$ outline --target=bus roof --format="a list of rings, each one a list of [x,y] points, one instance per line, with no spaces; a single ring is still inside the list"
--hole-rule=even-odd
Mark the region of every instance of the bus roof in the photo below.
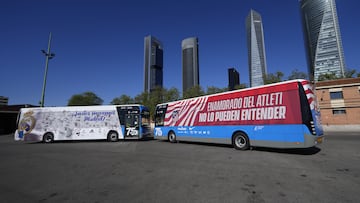
[[[66,110],[78,110],[76,109],[83,110],[99,110],[110,109],[114,107],[134,106],[143,107],[144,107],[144,105],[138,104],[125,104],[123,105],[100,105],[82,106],[63,106],[45,107],[30,107],[20,108],[23,109],[32,109],[36,110],[38,109],[47,110],[45,109],[57,111]]]
[[[276,83],[269,84],[260,86],[252,87],[248,88],[240,89],[229,91],[212,94],[195,97],[184,99],[182,99],[174,101],[167,102],[159,104],[156,105],[162,105],[178,101],[188,100],[196,98],[206,97],[210,96],[214,96],[226,94],[238,92],[253,90],[258,89],[274,86],[282,85],[285,84],[302,82],[306,81],[310,82],[308,80],[302,79],[294,79],[292,80],[284,81]]]

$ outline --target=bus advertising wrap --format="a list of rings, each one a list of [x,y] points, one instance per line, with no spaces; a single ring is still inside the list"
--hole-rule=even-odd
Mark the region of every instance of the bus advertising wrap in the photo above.
[[[241,91],[201,97],[170,103],[167,108],[164,123],[165,126],[199,126],[222,125],[251,125],[274,124],[291,124],[301,122],[301,114],[299,106],[299,97],[297,83],[290,83],[274,87],[253,89],[250,91]]]
[[[155,123],[154,134],[156,138],[166,140],[173,143],[180,141],[189,141],[227,144],[231,144],[237,149],[245,150],[253,146],[283,148],[305,148],[314,146],[322,142],[323,136],[323,132],[320,121],[320,114],[317,108],[316,98],[313,90],[313,86],[308,80],[297,79],[273,84],[226,92],[209,95],[165,103],[157,105],[155,116]]]

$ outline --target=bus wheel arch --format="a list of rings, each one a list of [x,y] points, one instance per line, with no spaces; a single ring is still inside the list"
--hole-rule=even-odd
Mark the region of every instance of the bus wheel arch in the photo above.
[[[43,142],[46,143],[50,143],[54,142],[54,134],[51,132],[46,132],[43,136]]]
[[[232,144],[235,149],[240,150],[248,150],[250,147],[250,143],[248,135],[245,132],[241,131],[237,131],[233,133],[232,138]]]
[[[171,130],[170,132],[169,130],[168,136],[168,140],[169,142],[174,143],[176,142],[176,136],[175,132]]]
[[[118,133],[116,131],[112,130],[108,132],[107,139],[109,142],[114,142],[118,141]]]

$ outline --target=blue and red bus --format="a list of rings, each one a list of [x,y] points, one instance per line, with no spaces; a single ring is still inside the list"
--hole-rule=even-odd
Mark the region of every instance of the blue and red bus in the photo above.
[[[298,79],[273,84],[203,96],[160,104],[156,105],[154,136],[157,139],[164,139],[171,142],[184,141],[190,141],[229,144],[233,145],[235,149],[245,150],[253,146],[279,148],[307,148],[315,146],[323,141],[323,132],[320,120],[320,113],[318,109],[313,86],[309,81]]]

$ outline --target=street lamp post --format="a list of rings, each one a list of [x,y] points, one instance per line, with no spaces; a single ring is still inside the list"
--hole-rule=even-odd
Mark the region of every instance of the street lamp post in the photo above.
[[[45,70],[43,83],[42,94],[40,103],[40,107],[44,107],[44,100],[45,94],[46,82],[47,76],[48,64],[49,60],[53,58],[55,55],[55,54],[50,52],[51,44],[51,38],[52,34],[50,31],[49,37],[47,53],[45,50],[41,50],[43,54],[44,54],[46,58],[45,65]]]

